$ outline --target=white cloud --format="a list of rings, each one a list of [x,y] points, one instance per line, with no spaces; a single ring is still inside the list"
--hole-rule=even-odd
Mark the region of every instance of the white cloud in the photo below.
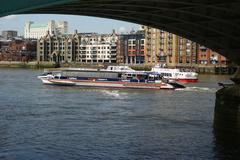
[[[18,16],[16,15],[10,15],[8,16],[2,17],[3,19],[10,20],[14,19]]]
[[[127,29],[123,26],[121,26],[118,30],[119,33],[125,33]]]

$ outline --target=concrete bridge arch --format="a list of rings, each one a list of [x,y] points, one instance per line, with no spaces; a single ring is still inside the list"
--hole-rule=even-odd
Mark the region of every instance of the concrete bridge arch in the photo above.
[[[92,16],[122,20],[147,25],[165,30],[189,39],[206,46],[216,51],[225,56],[235,63],[240,64],[240,1],[236,0],[158,0],[149,0],[145,1],[141,0],[40,0],[24,0],[20,1],[10,0],[3,0],[1,3],[0,16],[4,16],[12,14],[37,14],[41,13],[56,14],[67,14]]]

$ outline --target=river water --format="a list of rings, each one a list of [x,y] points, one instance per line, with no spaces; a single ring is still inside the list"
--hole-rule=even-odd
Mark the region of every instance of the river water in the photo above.
[[[39,70],[15,69],[0,69],[0,159],[22,160],[79,159],[102,159],[106,160],[111,159],[202,159],[220,159],[225,156],[232,156],[230,155],[223,155],[216,145],[213,129],[213,121],[215,98],[215,93],[219,88],[216,82],[224,82],[229,83],[229,77],[225,76],[200,75],[199,83],[190,84],[185,90],[169,91],[113,90],[85,89],[66,87],[54,87],[42,85],[36,77],[43,71]]]

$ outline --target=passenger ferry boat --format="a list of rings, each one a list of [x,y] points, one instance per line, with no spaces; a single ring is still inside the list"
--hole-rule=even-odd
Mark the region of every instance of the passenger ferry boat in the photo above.
[[[67,86],[72,86],[100,88],[111,88],[142,89],[153,89],[157,90],[164,89],[169,89],[184,88],[184,86],[179,84],[175,82],[168,82],[168,80],[164,80],[160,74],[151,72],[140,72],[136,71],[130,72],[129,71],[125,72],[117,72],[104,70],[90,69],[92,70],[84,69],[78,69],[68,68],[70,69],[65,69],[58,71],[45,72],[43,75],[37,77],[46,85]]]
[[[180,82],[186,83],[187,82],[197,82],[198,80],[198,73],[191,71],[186,71],[179,69],[173,69],[165,68],[160,65],[155,65],[152,69],[151,71],[154,72],[158,72],[156,73],[162,74],[163,77],[170,80],[174,80]]]

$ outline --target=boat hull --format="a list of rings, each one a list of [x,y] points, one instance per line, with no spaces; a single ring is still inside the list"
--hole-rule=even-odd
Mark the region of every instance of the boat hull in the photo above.
[[[105,81],[107,82],[102,81],[90,80],[68,80],[70,79],[65,80],[57,79],[53,79],[41,78],[42,82],[47,85],[62,86],[75,86],[87,88],[104,88],[123,89],[149,89],[153,90],[168,89],[170,90],[175,89],[174,86],[171,85],[166,83],[143,83],[123,82],[121,81],[117,82],[113,82]]]
[[[198,82],[198,79],[175,79],[175,81],[183,83],[194,83]]]

